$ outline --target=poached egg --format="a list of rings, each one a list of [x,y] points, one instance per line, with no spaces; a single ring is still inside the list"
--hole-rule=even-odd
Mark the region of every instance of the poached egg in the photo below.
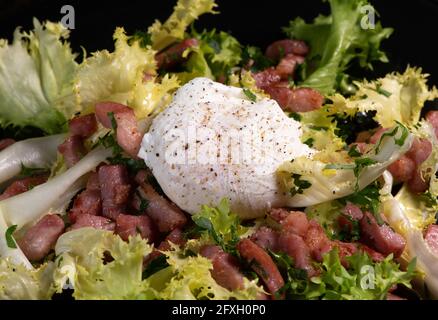
[[[300,141],[302,133],[300,123],[286,116],[276,101],[266,98],[254,100],[251,94],[247,94],[240,88],[227,86],[213,81],[207,78],[196,78],[184,85],[176,92],[170,105],[154,119],[149,130],[143,137],[139,155],[151,170],[166,195],[183,210],[192,214],[198,212],[203,204],[217,205],[223,197],[229,198],[231,210],[244,219],[263,216],[271,207],[286,206],[290,197],[281,190],[277,182],[276,171],[279,165],[300,156],[311,156],[314,151]]]

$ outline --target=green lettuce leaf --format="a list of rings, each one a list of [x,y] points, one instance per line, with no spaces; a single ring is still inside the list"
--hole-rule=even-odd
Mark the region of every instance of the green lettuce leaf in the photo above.
[[[337,249],[335,249],[324,255],[323,260],[320,266],[321,270],[321,275],[308,279],[306,273],[294,268],[291,260],[286,256],[279,254],[274,254],[274,257],[285,275],[286,283],[282,291],[285,292],[287,298],[294,299],[312,299],[335,300],[382,300],[386,299],[388,291],[395,285],[402,284],[410,288],[411,286],[410,282],[413,278],[415,274],[415,259],[410,263],[406,271],[402,271],[391,255],[387,257],[381,262],[374,262],[368,254],[360,252],[354,254],[346,259],[350,265],[346,269],[341,263]]]
[[[358,89],[354,96],[347,98],[337,94],[332,97],[332,103],[329,108],[337,112],[344,112],[351,114],[368,111],[376,111],[375,119],[382,127],[387,128],[391,127],[399,122],[410,128],[417,124],[420,118],[421,111],[426,101],[438,98],[438,91],[436,87],[428,88],[427,83],[428,74],[423,74],[421,68],[415,68],[407,67],[404,73],[391,73],[382,78],[372,81],[355,82]]]
[[[238,65],[242,59],[242,48],[238,40],[229,34],[223,31],[217,31],[214,29],[209,31],[205,30],[201,33],[198,33],[192,28],[192,36],[198,39],[200,44],[200,50],[204,56],[212,73],[216,79],[219,77],[227,78],[230,73],[232,68]]]
[[[53,291],[60,292],[67,286],[74,288],[73,297],[77,299],[148,299],[154,297],[153,290],[149,289],[146,281],[142,280],[142,274],[143,258],[151,252],[152,248],[140,236],[132,237],[126,242],[112,232],[90,228],[81,228],[64,234],[59,238],[55,248],[57,256],[55,263],[57,267],[54,274]]]
[[[39,300],[50,299],[51,295],[50,287],[53,277],[54,263],[47,263],[42,265],[37,269],[29,269],[21,265],[14,264],[7,258],[0,258],[0,300]]]
[[[368,5],[367,0],[329,0],[331,11],[331,16],[319,16],[311,23],[307,23],[301,18],[296,18],[284,30],[289,37],[306,41],[311,48],[308,60],[315,68],[308,68],[308,75],[300,85],[314,88],[325,94],[332,93],[339,85],[347,68],[356,60],[362,68],[372,69],[372,63],[376,61],[387,62],[387,56],[379,49],[381,41],[389,37],[392,32],[391,28],[383,28],[378,21],[373,29],[362,29],[360,23],[366,13],[360,12],[363,6]]]
[[[192,219],[202,232],[206,233],[211,238],[213,242],[221,246],[226,251],[231,252],[235,252],[235,246],[240,239],[244,235],[250,230],[240,224],[240,220],[238,216],[230,211],[229,200],[225,198],[220,201],[217,207],[212,207],[207,205],[203,205],[200,211],[192,216]]]
[[[75,113],[81,111],[75,103],[73,92],[73,78],[77,69],[76,56],[72,51],[68,43],[63,40],[68,38],[70,32],[60,24],[48,22],[41,24],[38,20],[33,19],[34,30],[28,33],[15,29],[13,40],[10,45],[5,39],[0,39],[0,125],[4,126],[8,125],[21,126],[31,125],[39,128],[50,134],[62,132],[66,130],[65,122]]]
[[[248,300],[255,299],[260,293],[264,292],[262,287],[258,286],[256,280],[249,281],[246,277],[244,280],[244,288],[240,290],[230,291],[218,285],[211,275],[212,266],[212,262],[208,259],[199,255],[193,256],[189,256],[183,251],[174,246],[173,250],[164,252],[170,266],[147,278],[147,280],[153,289],[160,294],[157,296],[161,299],[184,300],[207,299],[212,300],[226,300],[231,299]]]
[[[216,6],[214,0],[178,0],[173,12],[171,15],[163,24],[157,20],[149,27],[148,32],[150,34],[153,48],[159,51],[165,48],[173,43],[184,39],[185,32],[188,26],[192,24],[200,15],[207,13],[215,13],[214,9]]]
[[[282,164],[277,170],[279,182],[286,192],[290,193],[289,206],[294,207],[304,207],[347,196],[364,188],[377,179],[385,170],[389,165],[395,161],[408,150],[412,144],[413,136],[404,125],[398,124],[387,135],[383,135],[375,147],[360,157],[354,158],[349,158],[346,152],[340,153],[334,156],[345,160],[337,162],[332,162],[333,155],[324,151],[317,153],[310,159],[306,157],[299,157],[289,162]]]

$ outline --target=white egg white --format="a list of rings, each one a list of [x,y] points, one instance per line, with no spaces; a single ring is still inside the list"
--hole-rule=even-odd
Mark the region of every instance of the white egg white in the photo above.
[[[148,132],[144,135],[139,155],[151,170],[166,195],[183,210],[189,213],[197,213],[203,204],[216,205],[224,196],[230,200],[231,209],[244,219],[262,216],[270,207],[287,205],[290,198],[279,188],[275,172],[279,165],[300,156],[311,156],[314,151],[300,141],[301,133],[300,123],[286,116],[275,100],[264,98],[254,102],[246,96],[242,89],[221,84],[206,78],[195,78],[177,91],[170,105],[154,119]]]

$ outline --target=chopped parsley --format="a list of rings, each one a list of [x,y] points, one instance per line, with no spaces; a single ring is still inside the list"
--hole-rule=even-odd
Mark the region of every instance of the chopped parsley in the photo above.
[[[295,112],[290,112],[288,116],[290,117],[288,118],[291,118],[299,122],[301,121],[302,117],[299,113]]]
[[[243,91],[246,96],[247,96],[250,101],[255,102],[257,101],[257,96],[250,90],[246,88],[243,88]]]
[[[382,88],[382,84],[379,83],[377,84],[375,89],[372,90],[374,90],[378,93],[382,95],[384,95],[384,96],[389,98],[392,94],[386,90]]]
[[[314,138],[310,137],[311,138],[306,139],[303,143],[309,146],[310,147],[312,147],[314,142]]]
[[[304,190],[309,188],[311,187],[311,183],[309,181],[301,179],[301,176],[303,175],[293,173],[291,176],[293,180],[294,185],[295,186],[290,189],[291,196],[293,196],[297,194],[302,194]]]
[[[21,167],[20,176],[28,177],[37,175],[44,174],[48,173],[49,170],[45,168],[34,168],[26,167],[22,162]]]
[[[13,249],[18,247],[17,246],[16,243],[13,237],[13,234],[17,228],[17,225],[12,225],[6,230],[5,234],[6,242],[8,247]]]
[[[358,149],[357,145],[355,144],[353,145],[352,145],[350,149],[348,151],[348,155],[353,158],[356,157],[360,157],[362,155],[360,151]]]
[[[380,192],[380,186],[378,182],[374,182],[361,190],[357,191],[350,195],[338,200],[344,205],[350,202],[356,205],[363,211],[368,211],[374,215],[379,225],[383,224],[383,221],[380,215],[380,195],[379,190]]]
[[[149,263],[146,268],[142,273],[142,279],[146,279],[150,276],[163,269],[169,266],[168,261],[167,263],[167,258],[165,255],[161,254],[161,255],[149,262]]]

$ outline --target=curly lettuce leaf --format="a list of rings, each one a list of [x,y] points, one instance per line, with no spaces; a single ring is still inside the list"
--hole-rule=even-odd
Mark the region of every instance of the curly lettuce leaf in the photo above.
[[[159,292],[158,298],[168,300],[168,299],[177,300],[193,300],[197,299],[224,300],[232,299],[247,300],[256,299],[258,295],[264,292],[262,287],[258,286],[256,280],[249,281],[246,277],[244,280],[244,288],[240,290],[230,291],[218,285],[211,275],[212,266],[212,262],[208,259],[199,255],[193,256],[188,256],[181,250],[174,246],[173,250],[164,252],[167,258],[169,266],[146,279],[156,291]]]
[[[376,114],[374,118],[382,127],[387,128],[392,127],[397,121],[411,128],[419,122],[422,107],[426,101],[438,98],[438,91],[436,87],[428,88],[427,83],[428,74],[423,74],[421,68],[415,68],[407,67],[404,73],[391,73],[382,78],[372,81],[355,82],[358,88],[357,92],[353,96],[346,98],[338,94],[332,97],[333,104],[329,107],[338,112],[345,112],[349,114],[353,114],[362,111],[362,112],[375,110]]]
[[[206,13],[216,13],[213,9],[217,6],[213,0],[178,0],[173,12],[169,18],[163,23],[157,20],[149,27],[148,31],[152,44],[153,49],[160,51],[175,42],[184,39],[186,28],[202,15]]]
[[[115,50],[111,53],[106,50],[98,51],[94,53],[79,66],[75,79],[75,87],[76,101],[78,105],[82,105],[87,110],[93,110],[94,104],[100,101],[112,101],[131,106],[137,114],[144,114],[149,112],[151,102],[144,102],[144,100],[152,98],[146,94],[150,92],[142,87],[145,74],[156,76],[156,71],[155,52],[149,45],[145,48],[141,47],[139,41],[130,41],[123,28],[117,28],[114,33],[115,45]],[[146,106],[149,110],[143,110]]]
[[[312,299],[333,300],[382,300],[386,299],[388,291],[395,285],[402,284],[410,288],[411,286],[410,282],[415,274],[415,260],[410,264],[406,271],[401,271],[399,265],[393,259],[392,254],[380,262],[374,262],[368,254],[362,252],[358,252],[350,256],[345,258],[348,262],[349,266],[345,269],[340,260],[338,250],[334,249],[323,256],[323,262],[319,265],[320,269],[320,275],[310,278],[301,270],[294,268],[291,259],[282,254],[273,254],[273,256],[285,276],[285,285],[282,290],[288,299],[304,299],[308,300]]]
[[[206,59],[202,50],[198,47],[192,47],[184,52],[183,56],[188,58],[188,59],[184,66],[185,71],[177,73],[176,75],[181,84],[184,84],[197,77],[205,77],[213,80],[214,76]]]
[[[22,169],[22,165],[28,168],[48,168],[56,161],[58,145],[62,143],[65,138],[65,134],[61,134],[38,138],[34,138],[20,141],[15,143],[6,149],[0,152],[0,184],[10,179],[19,174]]]
[[[205,30],[201,33],[197,33],[193,28],[192,32],[192,36],[199,40],[200,46],[200,50],[203,54],[210,68],[212,73],[216,79],[220,77],[225,78],[230,74],[231,69],[239,64],[242,59],[242,47],[238,40],[228,33],[223,31],[217,31],[214,29],[209,31]]]
[[[53,278],[54,263],[47,263],[42,265],[37,269],[32,269],[30,270],[21,265],[17,265],[13,263],[7,258],[0,258],[0,300],[43,300],[50,299],[51,295],[50,288]]]
[[[400,258],[401,262],[405,265],[414,257],[417,261],[417,272],[415,282],[417,289],[426,296],[430,295],[433,299],[438,299],[438,256],[430,249],[423,236],[423,231],[431,224],[435,223],[436,219],[436,209],[428,207],[420,200],[419,196],[411,193],[405,184],[395,197],[389,194],[383,202],[383,211],[390,226],[405,238],[407,244],[405,249]]]
[[[331,16],[319,16],[311,23],[307,23],[301,18],[294,19],[284,30],[289,37],[306,41],[310,46],[311,50],[308,59],[315,67],[300,85],[314,88],[325,94],[331,93],[339,86],[340,80],[345,77],[344,73],[355,59],[362,68],[372,69],[372,63],[376,61],[387,62],[388,60],[385,54],[379,49],[381,41],[389,37],[393,30],[389,28],[383,28],[379,22],[375,24],[374,29],[365,29],[361,27],[360,23],[366,13],[361,12],[361,8],[370,4],[365,0],[329,0],[331,11]]]
[[[81,228],[64,234],[59,238],[55,248],[57,258],[55,262],[57,266],[54,276],[53,290],[60,292],[67,285],[73,288],[73,297],[78,300],[87,299],[117,299],[145,299],[153,297],[153,293],[148,287],[147,283],[142,280],[142,274],[143,258],[151,252],[152,248],[140,236],[132,237],[126,242],[112,232],[90,228]]]
[[[7,40],[0,39],[0,125],[4,126],[8,125],[21,126],[31,125],[37,127],[50,134],[62,132],[66,129],[65,123],[72,115],[81,110],[75,103],[73,92],[73,79],[78,65],[75,61],[76,55],[72,52],[68,42],[64,41],[69,35],[69,31],[60,24],[49,22],[41,24],[38,20],[33,19],[34,30],[28,33],[23,32],[18,27],[15,31],[12,43],[8,44]]]
[[[289,205],[292,207],[304,207],[344,197],[364,188],[378,178],[385,170],[389,165],[395,161],[409,149],[412,143],[413,137],[403,125],[399,124],[390,131],[390,134],[383,136],[373,149],[360,157],[353,159],[346,158],[346,161],[338,163],[331,162],[332,155],[322,152],[322,155],[316,153],[312,159],[305,157],[299,157],[290,162],[287,162],[280,166],[277,171],[279,183],[283,187],[285,191],[290,193]]]
[[[202,206],[200,211],[192,216],[192,219],[202,232],[206,233],[210,237],[213,242],[221,246],[226,251],[231,252],[235,252],[235,246],[242,236],[248,232],[248,228],[241,226],[239,216],[230,211],[229,200],[225,198],[215,207],[204,205]]]
[[[68,205],[71,199],[85,184],[84,178],[87,173],[93,170],[102,162],[111,155],[111,150],[107,149],[96,148],[90,152],[75,165],[63,173],[58,175],[45,183],[37,186],[28,191],[10,198],[0,201],[0,213],[4,218],[8,226],[17,225],[17,230],[37,220],[49,212],[57,212],[60,208]],[[0,240],[5,236],[0,233]]]

